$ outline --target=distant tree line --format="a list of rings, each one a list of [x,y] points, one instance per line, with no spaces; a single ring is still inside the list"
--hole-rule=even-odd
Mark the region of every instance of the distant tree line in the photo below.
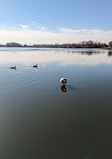
[[[85,41],[78,43],[72,43],[58,44],[59,43],[51,44],[40,44],[28,45],[24,44],[24,45],[18,43],[12,42],[8,43],[4,45],[0,44],[0,47],[27,47],[42,48],[112,48],[112,42],[111,40],[108,44],[99,42],[95,42],[90,40],[91,41]]]

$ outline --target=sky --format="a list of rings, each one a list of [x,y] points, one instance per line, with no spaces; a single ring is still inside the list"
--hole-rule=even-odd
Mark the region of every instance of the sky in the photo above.
[[[107,43],[112,40],[112,0],[9,0],[0,0],[0,44],[4,44],[8,42],[18,42],[23,44],[27,44],[56,43],[71,43],[84,41],[89,40],[105,42]]]

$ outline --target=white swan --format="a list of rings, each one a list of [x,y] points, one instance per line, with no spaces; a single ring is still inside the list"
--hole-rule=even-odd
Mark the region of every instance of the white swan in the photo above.
[[[60,81],[61,84],[64,85],[67,83],[67,79],[65,78],[61,78]]]

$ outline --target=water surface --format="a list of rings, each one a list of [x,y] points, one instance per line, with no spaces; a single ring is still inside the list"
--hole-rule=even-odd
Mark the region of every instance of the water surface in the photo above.
[[[0,158],[3,159],[66,159],[112,159],[112,85],[112,52],[107,50],[93,49],[44,49],[22,48],[0,48]],[[66,77],[68,81],[66,87],[61,87],[59,81],[61,77]],[[38,64],[38,68],[32,68],[34,64]],[[16,70],[9,68],[16,65]]]

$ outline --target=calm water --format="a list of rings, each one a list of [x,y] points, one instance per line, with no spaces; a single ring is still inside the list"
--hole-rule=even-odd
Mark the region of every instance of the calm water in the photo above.
[[[95,50],[87,49],[49,49],[15,48],[0,48],[0,159],[112,159],[112,55],[112,51],[93,49]],[[61,77],[66,77],[68,81],[66,88],[60,86],[59,81]],[[9,68],[16,65],[17,69],[15,71]],[[38,68],[33,68],[33,64],[38,64]]]

